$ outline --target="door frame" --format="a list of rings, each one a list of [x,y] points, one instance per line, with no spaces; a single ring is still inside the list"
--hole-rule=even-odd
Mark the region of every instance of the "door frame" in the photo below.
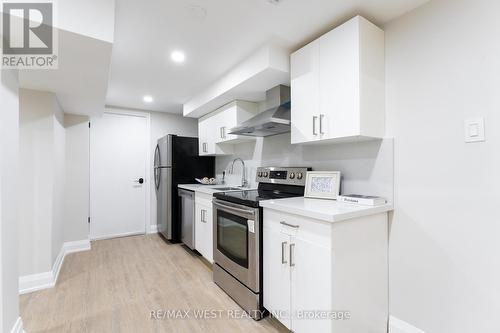
[[[150,187],[152,163],[151,158],[151,113],[144,111],[136,111],[125,109],[120,109],[107,106],[103,114],[110,114],[134,117],[141,117],[146,119],[146,149],[145,182],[144,182],[146,194],[145,203],[145,234],[149,234],[155,232],[151,226],[151,185]],[[92,219],[91,202],[92,198],[91,193],[92,176],[91,161],[92,155],[91,151],[92,147],[91,145],[92,127],[91,125],[89,128],[89,207],[88,205],[89,212],[88,214],[90,219],[89,228],[89,240],[96,240],[129,236],[137,234],[131,234],[115,235],[111,237],[93,237],[92,232]],[[96,118],[97,117],[90,117],[90,123]]]

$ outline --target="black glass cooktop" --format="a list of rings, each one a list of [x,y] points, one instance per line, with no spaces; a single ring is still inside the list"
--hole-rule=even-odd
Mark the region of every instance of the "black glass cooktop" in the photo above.
[[[298,186],[280,185],[282,186],[265,186],[265,184],[259,184],[259,189],[255,190],[236,191],[228,192],[216,192],[214,195],[215,198],[226,201],[256,208],[259,207],[259,201],[264,200],[279,199],[284,198],[295,197],[304,195],[304,187]]]

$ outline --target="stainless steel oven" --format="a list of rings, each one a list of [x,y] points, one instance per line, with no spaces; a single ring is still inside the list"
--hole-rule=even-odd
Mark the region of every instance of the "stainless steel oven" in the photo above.
[[[240,205],[215,199],[213,202],[214,212],[214,248],[214,261],[254,292],[258,293],[260,288],[259,274],[260,272],[259,262],[260,254],[260,212],[259,208],[253,208]]]
[[[214,263],[214,281],[244,309],[255,319],[259,319],[263,317],[260,293],[261,283],[260,279],[261,261],[261,209],[246,206],[225,201],[213,199]]]

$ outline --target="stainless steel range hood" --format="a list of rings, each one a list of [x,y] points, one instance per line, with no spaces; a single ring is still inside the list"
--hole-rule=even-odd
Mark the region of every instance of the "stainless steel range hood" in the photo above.
[[[238,135],[260,137],[265,137],[290,132],[291,117],[290,104],[290,88],[286,86],[280,85],[266,92],[266,105],[268,109],[241,124],[241,126],[231,129],[229,133]]]

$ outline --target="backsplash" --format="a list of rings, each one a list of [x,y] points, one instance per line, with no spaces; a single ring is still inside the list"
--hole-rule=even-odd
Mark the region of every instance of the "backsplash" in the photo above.
[[[233,176],[229,172],[233,159],[239,157],[245,161],[247,173],[247,179],[252,186],[256,185],[255,179],[257,167],[267,166],[311,167],[317,171],[341,171],[343,180],[342,181],[341,193],[346,194],[351,193],[382,196],[392,202],[394,191],[394,139],[389,139],[351,143],[315,145],[290,145],[290,133],[264,138],[257,138],[255,142],[239,144],[235,146],[235,155],[216,157],[216,169],[219,176],[226,170],[226,183],[233,185],[241,185],[241,163],[235,164]]]

